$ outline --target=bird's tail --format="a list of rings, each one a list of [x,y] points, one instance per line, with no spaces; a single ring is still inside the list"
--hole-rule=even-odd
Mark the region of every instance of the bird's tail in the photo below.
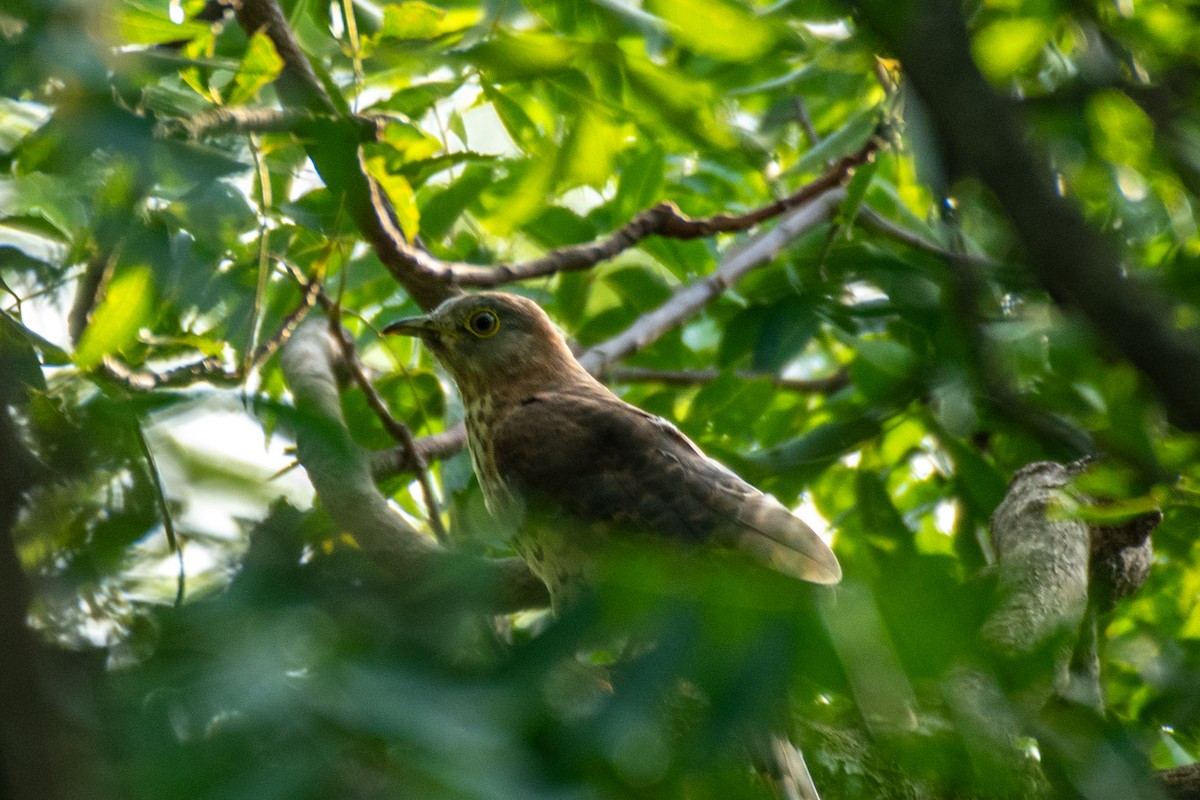
[[[744,502],[739,511],[738,520],[741,526],[738,536],[738,547],[771,567],[804,581],[820,584],[836,584],[841,580],[842,572],[836,557],[822,539],[805,523],[793,514],[774,498],[768,495],[760,495],[755,502]]]
[[[750,736],[750,746],[755,755],[760,774],[771,783],[779,800],[821,800],[800,749],[780,732],[765,733],[761,731]]]

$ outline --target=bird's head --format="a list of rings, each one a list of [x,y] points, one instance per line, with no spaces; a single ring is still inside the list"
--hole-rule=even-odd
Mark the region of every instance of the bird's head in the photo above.
[[[574,358],[562,335],[539,306],[526,298],[501,292],[486,292],[456,296],[447,300],[426,315],[396,321],[383,328],[384,333],[418,336],[450,373],[463,393],[488,392],[530,381],[540,383],[577,377],[583,371]]]

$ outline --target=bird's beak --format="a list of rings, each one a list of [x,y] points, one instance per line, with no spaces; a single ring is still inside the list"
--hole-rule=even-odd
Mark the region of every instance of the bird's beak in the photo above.
[[[389,324],[382,329],[383,334],[395,334],[421,337],[438,332],[439,328],[435,322],[427,316],[415,316],[417,317],[404,318]]]

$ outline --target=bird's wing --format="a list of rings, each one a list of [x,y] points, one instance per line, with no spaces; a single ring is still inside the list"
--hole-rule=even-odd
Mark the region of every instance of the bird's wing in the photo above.
[[[513,407],[494,423],[493,442],[496,466],[508,483],[530,503],[559,507],[575,517],[612,523],[685,541],[715,540],[732,544],[781,571],[807,581],[826,584],[838,582],[842,574],[835,556],[811,528],[781,505],[708,457],[673,425],[605,393],[585,386],[581,390],[538,394]]]

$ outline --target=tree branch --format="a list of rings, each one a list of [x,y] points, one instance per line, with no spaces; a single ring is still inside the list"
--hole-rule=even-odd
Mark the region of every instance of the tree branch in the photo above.
[[[235,133],[281,133],[295,131],[302,123],[311,122],[315,115],[307,110],[275,109],[252,107],[218,107],[184,118],[174,118],[164,119],[156,125],[155,134],[160,137],[167,137],[179,132],[191,139]]]
[[[115,261],[116,250],[114,249],[104,254],[95,254],[89,259],[76,287],[76,291],[68,317],[68,331],[71,341],[77,345],[82,337],[95,307],[102,287]]]
[[[468,445],[465,426],[462,422],[442,432],[414,439],[413,449],[424,463],[446,459],[458,453]],[[415,471],[419,463],[413,457],[412,452],[405,446],[391,448],[373,453],[371,470],[376,479],[384,478]]]
[[[608,366],[645,347],[690,317],[752,270],[772,260],[787,244],[806,231],[830,219],[846,195],[845,189],[829,188],[789,214],[774,228],[760,234],[728,256],[712,274],[678,289],[673,296],[656,309],[643,316],[623,332],[585,351],[579,358],[584,367],[595,374],[602,373]]]
[[[882,138],[873,134],[857,151],[840,159],[823,174],[787,197],[741,215],[720,214],[700,219],[690,219],[671,203],[664,202],[643,211],[608,237],[595,242],[554,250],[540,258],[525,263],[480,266],[458,262],[427,262],[423,268],[459,286],[474,287],[494,287],[522,280],[564,272],[585,270],[613,258],[652,235],[685,240],[746,231],[772,218],[801,207],[845,182],[857,167],[870,160],[883,144]]]
[[[206,381],[215,385],[238,385],[246,379],[247,371],[241,366],[229,368],[220,357],[210,356],[194,362],[163,370],[135,369],[111,356],[105,356],[101,365],[104,374],[135,391],[149,391],[157,389],[189,386],[197,382]],[[273,336],[259,344],[246,364],[250,369],[260,366],[285,344],[317,300],[321,290],[319,282],[313,281],[302,284],[303,295],[300,304],[285,317],[280,327]]]
[[[1056,648],[1054,687],[1060,695],[1067,696],[1068,664],[1072,641],[1087,609],[1090,543],[1088,526],[1075,511],[1086,501],[1069,492],[1068,484],[1086,469],[1086,461],[1065,466],[1050,462],[1037,462],[1017,471],[1005,497],[991,518],[991,538],[997,557],[999,604],[980,630],[982,639],[1004,658],[1022,658],[1048,647]]]
[[[718,370],[661,370],[633,367],[615,367],[605,372],[602,377],[607,381],[622,383],[649,382],[677,386],[690,386],[711,383],[723,374]],[[733,373],[738,379],[746,381],[769,380],[773,386],[782,390],[819,394],[831,394],[849,385],[849,372],[844,368],[827,377],[810,379],[788,378],[770,373],[749,371],[738,371]]]
[[[1175,800],[1200,800],[1200,762],[1161,771],[1156,773],[1159,782],[1169,797]]]

